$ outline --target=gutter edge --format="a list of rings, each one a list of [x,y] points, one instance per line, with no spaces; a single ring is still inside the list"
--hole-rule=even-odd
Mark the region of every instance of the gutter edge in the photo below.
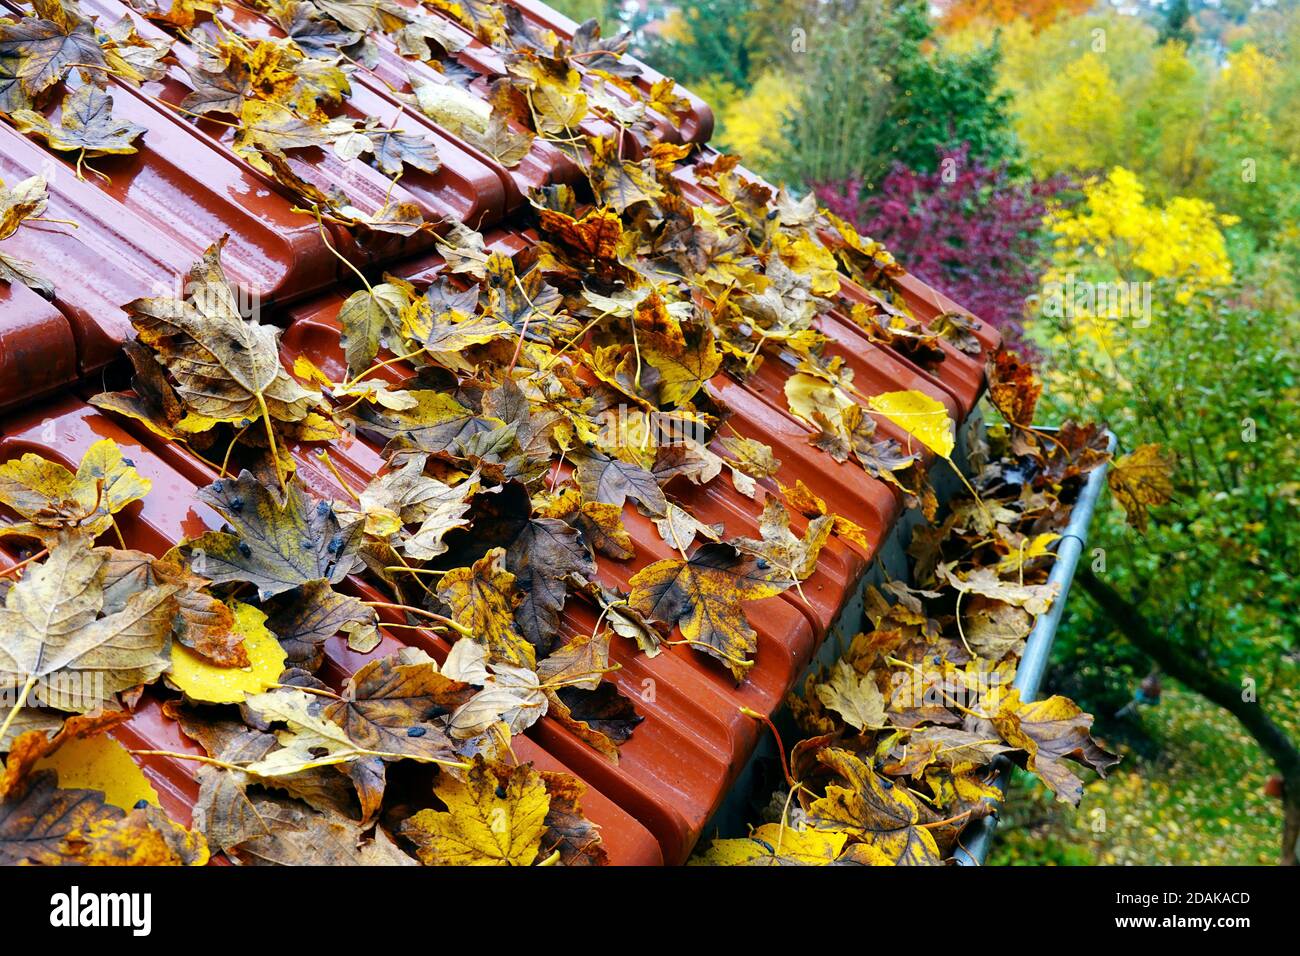
[[[1109,460],[1090,474],[1075,504],[1070,520],[1060,538],[1056,560],[1049,575],[1048,583],[1057,582],[1061,591],[1048,612],[1037,619],[1030,633],[1012,686],[1020,691],[1023,700],[1030,701],[1037,699],[1060,621],[1063,615],[1079,559],[1083,552],[1092,518],[1110,465]],[[990,814],[971,823],[963,831],[951,859],[959,866],[982,866],[987,856],[1000,818],[995,808]],[[995,762],[998,770],[992,784],[1004,793],[1012,764],[1004,755]],[[1113,453],[1117,444],[1114,433],[1107,430],[1108,452]],[[1042,428],[1038,430],[1054,432],[1057,428]]]

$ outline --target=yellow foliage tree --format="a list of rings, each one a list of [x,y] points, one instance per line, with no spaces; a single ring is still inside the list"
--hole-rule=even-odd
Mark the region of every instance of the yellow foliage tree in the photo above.
[[[1232,284],[1233,272],[1222,229],[1237,222],[1235,217],[1219,214],[1213,204],[1197,198],[1175,197],[1164,204],[1148,203],[1143,185],[1132,171],[1116,166],[1105,179],[1094,178],[1084,184],[1084,201],[1075,207],[1053,209],[1045,219],[1054,244],[1052,264],[1043,277],[1042,315],[1058,320],[1045,324],[1054,344],[1071,350],[1093,345],[1114,356],[1126,348],[1124,331],[1149,326],[1153,304],[1149,289],[1140,284],[1154,280],[1172,280],[1175,304],[1186,305],[1197,292]]]
[[[1213,204],[1197,198],[1175,197],[1162,206],[1147,203],[1145,191],[1134,172],[1118,166],[1103,180],[1094,179],[1085,184],[1085,201],[1078,208],[1053,210],[1046,222],[1054,237],[1055,254],[1053,272],[1082,267],[1092,274],[1100,267],[1117,279],[1173,279],[1192,289],[1231,284],[1232,268],[1221,227],[1234,224],[1235,217],[1218,214]]]
[[[1089,53],[1069,63],[1041,86],[1023,96],[1015,123],[1016,132],[1025,144],[1036,172],[1045,176],[1064,171],[1102,168],[1120,158],[1124,134],[1124,100],[1112,78],[1107,63],[1100,55]]]
[[[722,97],[718,113],[719,135],[723,148],[742,157],[747,166],[761,173],[771,168],[777,158],[785,116],[800,103],[800,86],[786,75],[778,72],[764,72],[754,83],[749,91]]]
[[[1208,70],[1200,70],[1181,43],[1170,42],[1155,49],[1151,73],[1143,88],[1143,100],[1132,113],[1132,131],[1130,137],[1141,154],[1142,168],[1152,186],[1162,195],[1168,196],[1196,190],[1203,175],[1207,159],[1204,147],[1207,120]]]

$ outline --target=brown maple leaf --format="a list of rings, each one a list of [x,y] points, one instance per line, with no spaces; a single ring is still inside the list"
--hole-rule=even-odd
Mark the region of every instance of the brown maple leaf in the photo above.
[[[739,682],[753,664],[750,658],[757,647],[756,634],[747,621],[741,602],[775,596],[792,583],[780,570],[770,566],[764,568],[758,559],[744,555],[730,544],[710,543],[699,547],[688,560],[665,559],[648,566],[632,577],[628,605],[637,613],[665,623],[679,625],[683,636],[692,646],[724,662]]]
[[[1124,509],[1129,523],[1143,533],[1147,528],[1148,508],[1168,503],[1174,494],[1172,476],[1176,461],[1174,455],[1159,445],[1147,444],[1138,447],[1130,454],[1115,461],[1107,475],[1107,480],[1112,493]]]
[[[1001,348],[993,357],[988,370],[990,400],[1010,425],[1026,428],[1032,426],[1035,409],[1042,390],[1042,384],[1033,371],[1032,367],[1015,352]]]
[[[16,22],[0,23],[0,57],[16,61],[15,75],[28,95],[36,96],[63,79],[74,68],[107,68],[93,24],[60,9],[59,22],[35,17],[25,17]]]
[[[1093,718],[1067,698],[1056,696],[1033,702],[1022,702],[1019,691],[1013,689],[1000,700],[991,720],[1001,737],[1010,745],[1026,752],[1028,769],[1038,773],[1059,799],[1077,806],[1083,795],[1083,784],[1064,762],[1069,758],[1085,764],[1104,776],[1109,768],[1118,763],[1120,758],[1097,746],[1089,734]]]

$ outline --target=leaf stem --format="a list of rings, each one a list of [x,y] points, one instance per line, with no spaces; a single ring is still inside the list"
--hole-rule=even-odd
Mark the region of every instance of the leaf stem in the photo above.
[[[962,483],[970,493],[984,515],[991,525],[995,523],[990,512],[989,512],[982,499],[961,470],[949,456],[942,456],[943,460],[947,462]]]
[[[273,688],[300,691],[309,694],[313,694],[329,698],[335,700],[344,700],[342,696],[330,690],[319,688],[279,683],[273,683],[268,686]]]
[[[258,391],[255,395],[257,399],[265,426],[271,456],[277,479],[282,495],[287,493],[287,485],[281,467],[278,454],[278,449],[269,410],[262,393]]]
[[[228,770],[244,772],[244,767],[204,755],[183,753],[165,750],[141,749],[128,749],[128,753],[139,756],[154,756],[198,762]]]
[[[957,627],[961,641],[966,650],[972,659],[976,659],[978,655],[972,650],[965,636],[961,615],[961,602],[966,591],[958,590],[954,611]]]
[[[80,228],[80,223],[73,220],[52,217],[36,216],[26,217],[24,222],[29,223],[42,222],[47,223],[68,225],[74,228]]]
[[[740,711],[743,715],[759,721],[765,724],[774,736],[777,745],[784,777],[792,792],[801,785],[793,777],[787,760],[784,745],[780,733],[770,718],[771,717],[741,705]]]
[[[961,813],[948,818],[923,824],[914,824],[918,829],[928,829],[948,825],[967,818],[972,812],[971,808]]]
[[[667,646],[677,646],[682,645],[695,646],[706,650],[707,654],[714,655],[739,667],[750,668],[754,667],[754,661],[730,655],[706,642],[685,638],[661,642]]]
[[[32,674],[27,679],[14,705],[9,712],[0,728],[0,742],[3,740],[18,712],[25,706],[27,697],[38,679],[38,675]]]
[[[323,242],[327,248],[334,256],[357,276],[363,284],[369,294],[373,297],[374,293],[372,285],[361,271],[349,260],[338,251],[330,240],[324,228],[322,217],[318,206],[313,206],[313,211],[318,224],[318,228]]]
[[[0,577],[4,577],[14,572],[22,569],[26,566],[40,559],[49,553],[49,549],[45,548],[27,558],[0,571]]]
[[[319,449],[316,453],[317,458],[325,465],[347,494],[355,501],[359,503],[360,499],[357,493],[343,477],[334,464],[329,454],[327,449]]]
[[[432,620],[450,627],[466,637],[473,637],[473,632],[469,628],[447,617],[424,609],[396,603],[377,601],[361,602],[366,606],[377,608],[383,608],[402,611]]]
[[[252,423],[251,422],[241,428],[231,441],[223,457],[218,477],[223,477],[227,474],[230,457],[234,448]]]
[[[513,270],[513,265],[511,271],[516,286],[529,307],[529,312],[525,317],[519,333],[519,339],[506,372],[507,377],[512,372],[518,360],[530,322],[537,309],[532,299],[524,288],[518,276]]]
[[[395,356],[389,359],[376,363],[359,373],[352,379],[344,383],[344,387],[349,387],[381,369],[399,362],[413,358],[425,352],[424,346],[411,352]]]

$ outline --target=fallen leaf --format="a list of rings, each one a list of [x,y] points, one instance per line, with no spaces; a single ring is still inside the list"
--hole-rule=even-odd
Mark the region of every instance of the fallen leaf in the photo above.
[[[454,760],[455,756],[451,743],[442,727],[430,721],[428,715],[438,712],[448,712],[466,702],[475,693],[470,686],[442,675],[432,660],[405,662],[396,655],[368,662],[350,678],[344,689],[342,701],[326,701],[320,713],[323,717],[341,726],[351,740],[368,750],[426,760]]]
[[[539,847],[538,858],[547,859],[559,852],[559,864],[567,866],[596,866],[608,864],[608,858],[599,833],[599,828],[583,815],[579,802],[586,789],[585,785],[570,775],[563,773],[539,771],[551,800],[544,822],[546,830]]]
[[[774,596],[791,584],[774,568],[763,569],[756,559],[744,555],[729,544],[711,543],[699,547],[688,560],[665,559],[648,566],[632,577],[628,604],[634,612],[670,624],[680,624],[683,637],[699,650],[724,662],[739,682],[752,665],[750,657],[757,648],[756,634],[748,622],[740,602]]]
[[[1034,373],[1032,367],[1015,352],[1001,348],[991,359],[988,371],[990,400],[1008,423],[1024,428],[1032,426],[1036,406],[1042,390],[1042,384]]]
[[[575,458],[577,480],[586,500],[614,505],[621,508],[629,498],[637,502],[653,515],[663,515],[667,509],[667,501],[653,474],[638,465],[596,452],[590,452]]]
[[[399,833],[416,845],[418,859],[427,865],[504,865],[527,866],[535,863],[545,831],[550,799],[544,780],[530,765],[523,764],[510,768],[496,768],[477,756],[464,781],[444,773],[434,790],[448,811],[422,810],[401,824]]]
[[[976,595],[969,604],[963,605],[962,612],[965,638],[971,649],[981,656],[994,661],[1000,660],[1024,641],[1032,629],[1034,617],[1024,609],[1004,602]]]
[[[73,538],[58,543],[43,562],[30,566],[6,596],[4,608],[0,609],[0,686],[18,696],[26,690],[27,704],[42,703],[58,709],[86,713],[113,704],[116,693],[156,679],[167,666],[167,641],[175,608],[175,585],[160,585],[133,594],[121,611],[98,618],[103,605],[102,577],[106,555],[89,548],[85,539]]]
[[[522,599],[514,575],[504,569],[504,549],[496,548],[470,566],[452,569],[441,577],[436,591],[438,598],[450,607],[452,619],[469,630],[472,639],[486,645],[493,660],[533,668],[537,660],[533,646],[515,627],[515,610]]]
[[[188,275],[185,299],[165,298],[138,299],[125,306],[142,342],[153,349],[177,381],[177,395],[191,412],[215,422],[249,422],[263,416],[286,422],[300,422],[320,403],[320,394],[301,387],[281,366],[278,353],[278,330],[241,318],[234,292],[225,276],[220,260],[224,239],[210,247]]]
[[[1091,767],[1103,776],[1121,759],[1097,746],[1089,734],[1093,718],[1067,698],[1056,696],[1033,702],[1022,702],[1018,690],[1013,689],[999,701],[998,708],[991,718],[993,725],[1008,744],[1026,752],[1028,769],[1039,774],[1060,800],[1077,806],[1083,795],[1083,782],[1071,771],[1065,761],[1070,758]]]
[[[124,459],[114,440],[104,439],[89,446],[75,474],[60,464],[30,452],[0,465],[0,501],[27,520],[26,524],[8,526],[5,531],[35,536],[48,546],[57,541],[63,529],[77,529],[95,538],[113,526],[113,515],[146,495],[152,484]]]
[[[377,620],[374,609],[366,606],[357,598],[336,592],[325,580],[308,583],[289,595],[282,607],[269,616],[265,626],[275,636],[286,653],[286,663],[315,670],[323,659],[323,645],[329,639],[349,627],[374,628]]]
[[[940,565],[937,572],[940,577],[953,587],[962,592],[976,594],[1024,609],[1030,614],[1036,616],[1047,612],[1059,592],[1059,587],[1056,583],[1037,585],[1020,585],[1000,579],[996,571],[987,567],[972,570],[963,577],[957,575],[946,565]]]
[[[866,404],[868,409],[887,418],[906,431],[941,458],[949,458],[955,447],[955,428],[946,408],[942,403],[919,391],[909,390],[872,395]]]
[[[119,755],[100,745],[99,735],[127,720],[130,715],[129,711],[122,710],[67,717],[55,714],[51,723],[22,718],[23,710],[16,714],[8,732],[12,734],[11,742],[0,748],[8,752],[0,778],[0,800],[10,799],[24,790],[27,778],[34,769],[64,769],[63,784],[73,785],[70,768],[86,769],[77,765],[94,763],[99,755],[104,754],[106,763],[112,761]],[[90,738],[95,739],[97,745],[89,749],[78,747],[72,759],[61,759],[58,766],[48,766],[50,758],[64,748]],[[109,802],[129,809],[138,797],[125,804],[110,798]],[[36,708],[25,708],[29,715],[39,714]],[[107,791],[109,787],[102,783],[93,788]],[[121,752],[133,769],[138,770],[125,753]],[[106,779],[113,774],[107,772],[100,775]],[[86,786],[82,779],[74,785]]]
[[[86,84],[68,94],[63,101],[58,126],[52,124],[43,114],[28,110],[19,110],[11,118],[17,129],[24,134],[34,134],[43,138],[52,150],[79,152],[76,168],[78,177],[84,160],[112,154],[128,154],[136,152],[135,140],[147,131],[144,127],[112,116],[113,97],[93,84]]]
[[[878,688],[873,674],[860,675],[853,666],[842,660],[836,663],[828,680],[817,685],[817,695],[824,706],[840,715],[845,722],[860,732],[884,727],[887,723],[885,698]]]
[[[0,864],[81,865],[173,864],[200,865],[207,862],[207,849],[201,837],[183,830],[152,807],[127,813],[104,802],[104,794],[92,790],[59,788],[53,771],[35,773],[26,794],[19,799],[0,803]]]
[[[193,700],[210,703],[242,703],[247,695],[261,693],[276,684],[284,667],[287,655],[274,634],[266,628],[267,615],[252,605],[236,601],[231,604],[235,633],[241,638],[250,663],[245,667],[216,666],[180,644],[172,644],[168,681]]]
[[[1112,493],[1124,509],[1129,523],[1141,532],[1147,530],[1148,508],[1165,504],[1172,500],[1173,490],[1172,474],[1176,463],[1174,456],[1159,445],[1147,444],[1138,447],[1130,454],[1115,461],[1107,474],[1107,480]]]
[[[724,530],[722,523],[710,525],[701,522],[683,508],[669,502],[664,516],[652,519],[656,529],[663,541],[676,550],[683,552],[693,544],[697,536],[713,541],[719,541]]]
[[[602,630],[592,634],[581,634],[573,637],[540,662],[537,671],[539,679],[548,684],[561,684],[593,691],[600,684],[602,675],[610,671],[610,631]]]
[[[899,865],[929,865],[940,863],[939,849],[929,831],[918,826],[919,814],[917,804],[904,787],[877,773],[850,752],[827,746],[817,754],[817,759],[849,785],[828,784],[824,796],[811,802],[807,811],[818,827],[846,832],[853,839],[871,847],[877,860]]]
[[[758,827],[746,838],[713,840],[707,851],[691,860],[692,865],[727,866],[818,866],[830,864],[841,854],[848,839],[846,833],[814,829],[801,830],[775,823],[767,823]]]
[[[523,597],[515,611],[515,619],[520,631],[541,656],[550,652],[559,629],[559,615],[567,596],[567,579],[573,574],[584,580],[594,576],[596,567],[582,542],[578,531],[564,522],[554,518],[529,518],[506,548],[505,565],[513,575]]]
[[[209,849],[201,834],[187,830],[171,820],[159,808],[147,806],[132,810],[121,819],[92,821],[67,836],[63,844],[76,853],[76,863],[92,866],[203,866],[209,861]]]
[[[382,828],[364,826],[336,812],[316,811],[296,801],[265,795],[254,795],[250,801],[250,809],[265,826],[267,833],[243,840],[229,850],[228,856],[235,862],[247,865],[388,866],[415,865],[415,861],[400,850]]]
[[[207,532],[186,544],[194,572],[216,582],[249,582],[256,586],[260,601],[320,579],[335,584],[360,565],[355,551],[364,530],[360,521],[343,528],[329,503],[311,499],[296,480],[288,484],[286,501],[282,502],[247,470],[234,479],[219,479],[198,492],[198,498],[221,514],[234,532]]]
[[[1021,572],[1026,566],[1037,560],[1054,556],[1051,547],[1061,536],[1054,532],[1045,532],[1023,540],[1017,544],[1007,543],[1012,548],[995,567],[998,574],[1012,574]]]
[[[632,700],[623,694],[613,682],[602,681],[593,690],[574,685],[561,687],[553,693],[562,705],[566,717],[581,724],[608,740],[610,745],[606,753],[617,763],[617,746],[630,739],[635,729],[644,719],[636,710]]]
[[[713,334],[707,328],[701,332],[693,332],[680,347],[671,346],[662,336],[650,336],[650,343],[641,352],[644,361],[659,371],[659,400],[661,405],[674,406],[688,402],[721,367],[722,356],[715,346]]]
[[[603,502],[583,501],[578,513],[572,519],[593,549],[616,560],[629,560],[635,556],[635,545],[623,521],[621,506]]]
[[[26,93],[36,96],[66,77],[71,69],[81,67],[89,69],[106,67],[93,25],[87,21],[65,17],[61,23],[35,17],[25,17],[19,21],[0,24],[0,57],[13,59],[17,64],[15,73]]]
[[[768,497],[760,521],[760,539],[739,538],[734,543],[737,548],[766,562],[793,581],[804,581],[816,570],[816,562],[834,527],[834,520],[826,515],[809,521],[802,540],[790,530],[790,514],[777,497]]]
[[[10,190],[0,179],[0,242],[11,237],[24,222],[41,216],[45,209],[48,198],[46,182],[42,176],[34,176],[20,182]],[[47,299],[54,299],[55,290],[52,284],[37,274],[35,266],[29,262],[0,252],[0,282],[9,283],[17,282],[30,288]],[[25,105],[28,101],[14,75],[8,72],[13,62],[0,55],[0,112]]]
[[[394,282],[385,282],[358,291],[349,296],[339,309],[338,318],[343,330],[340,339],[344,346],[349,373],[355,376],[369,368],[381,348],[385,348],[399,335],[400,317],[410,301],[407,289]]]
[[[72,738],[35,763],[34,772],[52,770],[56,772],[60,787],[67,789],[84,789],[103,792],[105,803],[128,811],[144,804],[160,806],[158,794],[139,766],[119,741],[106,736],[77,737]]]

